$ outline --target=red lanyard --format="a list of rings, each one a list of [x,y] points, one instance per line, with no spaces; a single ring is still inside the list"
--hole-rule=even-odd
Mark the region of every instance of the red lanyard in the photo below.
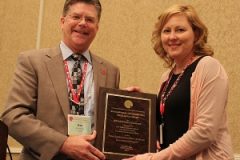
[[[160,105],[160,111],[162,117],[164,115],[165,107],[165,103],[161,102]]]
[[[79,88],[79,90],[75,92],[73,88],[73,86],[69,72],[69,70],[68,66],[67,61],[64,60],[64,64],[66,75],[67,73],[67,78],[69,89],[71,90],[72,96],[72,100],[77,104],[79,104],[79,100],[80,94],[82,90],[84,82],[86,77],[87,67],[87,62],[84,63],[84,69],[83,69],[81,82]]]
[[[163,117],[165,109],[165,103],[168,98],[171,94],[175,88],[179,83],[179,82],[183,75],[187,67],[191,64],[194,59],[194,56],[192,56],[187,64],[184,68],[180,75],[177,78],[174,83],[169,90],[167,94],[166,92],[167,88],[169,85],[171,78],[172,80],[173,72],[174,68],[171,70],[170,75],[163,89],[160,99],[160,112],[162,117]]]
[[[160,112],[162,117],[163,117],[165,109],[165,103],[166,101],[173,91],[178,84],[183,75],[185,70],[185,69],[189,66],[187,65],[175,81],[174,83],[169,90],[167,94],[166,91],[169,85],[170,81],[172,78],[173,74],[173,70],[172,70],[168,79],[163,89],[160,101]]]

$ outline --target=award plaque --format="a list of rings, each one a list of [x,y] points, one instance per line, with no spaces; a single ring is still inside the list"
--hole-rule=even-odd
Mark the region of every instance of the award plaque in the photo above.
[[[123,90],[114,89],[106,88],[100,88],[98,104],[96,127],[97,133],[95,144],[98,149],[103,152],[108,160],[118,160],[136,155],[137,154],[141,154],[149,152],[156,152],[156,95],[152,94],[136,92],[131,92]]]

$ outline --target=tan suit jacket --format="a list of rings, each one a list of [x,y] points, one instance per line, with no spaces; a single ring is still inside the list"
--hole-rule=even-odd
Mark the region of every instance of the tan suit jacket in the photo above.
[[[24,147],[23,151],[20,159],[29,160],[37,159],[46,160],[52,159],[54,155],[58,154],[59,149],[67,137],[67,116],[70,111],[67,86],[62,55],[59,47],[55,48],[45,49],[24,52],[19,55],[16,71],[13,78],[13,82],[6,105],[6,109],[2,116],[3,121],[8,125],[10,135],[20,142]],[[118,88],[119,86],[120,73],[118,68],[101,58],[91,54],[94,74],[95,99],[97,99],[100,86],[112,88]],[[60,158],[54,158],[57,159],[66,159],[65,156],[59,156]],[[96,115],[98,109],[96,106],[94,114]]]

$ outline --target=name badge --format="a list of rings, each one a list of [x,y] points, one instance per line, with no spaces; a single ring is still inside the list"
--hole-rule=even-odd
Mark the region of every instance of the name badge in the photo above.
[[[78,115],[74,115],[68,114],[68,134],[69,136],[78,135],[87,135],[91,134],[91,116]]]

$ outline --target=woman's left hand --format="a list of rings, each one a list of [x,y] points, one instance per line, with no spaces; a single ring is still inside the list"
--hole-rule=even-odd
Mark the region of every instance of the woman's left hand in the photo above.
[[[153,158],[153,153],[144,153],[146,154],[141,154],[130,158],[122,159],[123,160],[151,160],[152,156]]]
[[[136,160],[136,156],[134,156],[134,157],[122,159],[123,160]]]

